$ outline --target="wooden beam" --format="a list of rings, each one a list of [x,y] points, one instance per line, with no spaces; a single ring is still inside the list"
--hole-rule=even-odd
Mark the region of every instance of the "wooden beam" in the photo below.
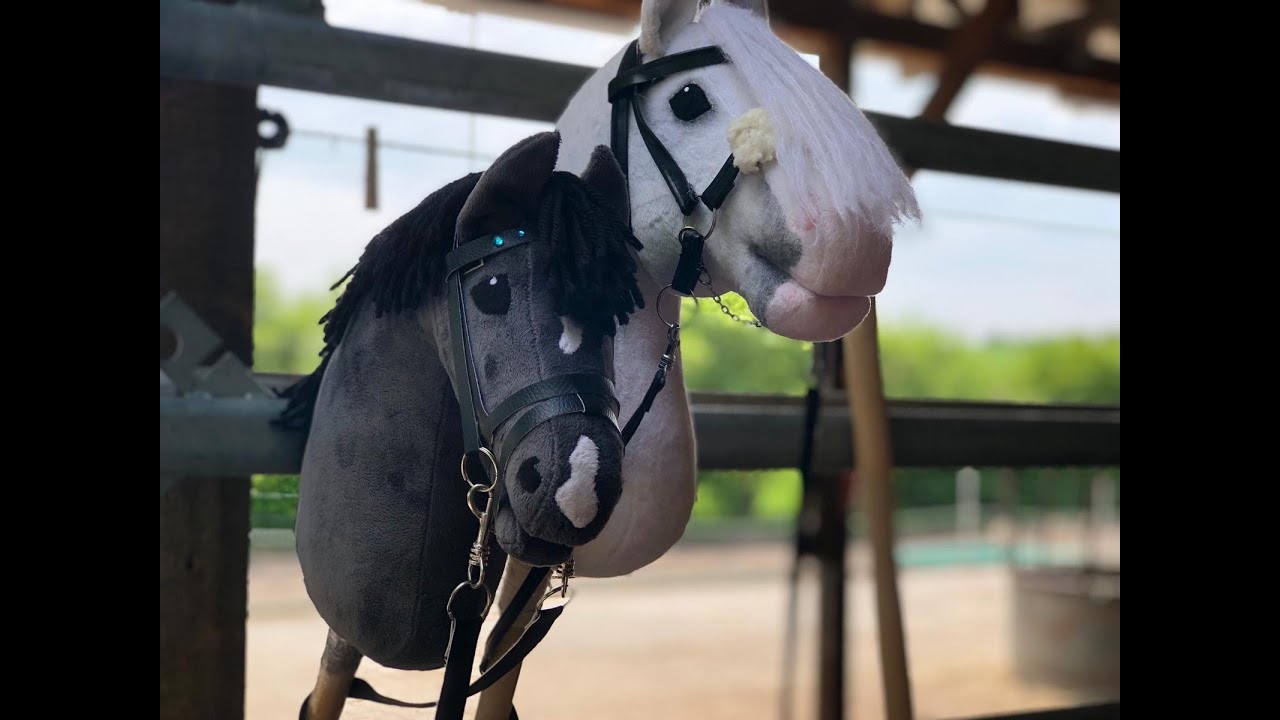
[[[944,54],[943,65],[935,91],[920,115],[926,119],[942,120],[968,78],[994,45],[1001,32],[1014,16],[1016,9],[1016,0],[988,0],[979,14],[968,20],[948,39]]]
[[[247,87],[269,85],[330,94],[552,122],[594,69],[330,27],[316,21],[246,8],[217,8],[194,2],[161,3],[160,76]],[[900,160],[911,167],[1119,192],[1119,152],[952,126],[867,112]]]
[[[954,30],[903,18],[890,16],[828,0],[792,0],[771,6],[772,18],[784,22],[827,31],[847,37],[871,39],[942,52]],[[1078,79],[1085,79],[1120,85],[1120,64],[1086,56],[1081,57],[1069,47],[1037,44],[1014,38],[1007,38],[991,50],[989,60],[1025,69],[1043,71]]]
[[[945,46],[952,29],[855,6],[843,0],[788,0],[770,4],[771,20],[814,31],[831,33],[848,40],[869,39],[940,52]],[[1059,44],[1043,45],[1021,39],[1011,38],[992,51],[989,60],[1025,70],[1034,70],[1074,80],[1085,80],[1115,86],[1120,84],[1120,67],[1117,63],[1082,55],[1069,46]],[[615,17],[639,18],[640,0],[519,0],[528,4],[563,7]],[[1089,92],[1098,86],[1091,84],[1079,84],[1074,86],[1078,92]]]

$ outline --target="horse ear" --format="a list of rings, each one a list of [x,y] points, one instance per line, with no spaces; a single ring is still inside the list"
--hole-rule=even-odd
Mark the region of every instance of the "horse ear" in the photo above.
[[[639,50],[651,59],[662,55],[666,44],[677,31],[693,21],[701,4],[701,0],[643,0],[641,7],[641,24],[639,42]]]
[[[594,149],[587,166],[580,178],[602,194],[614,209],[620,219],[625,223],[628,218],[628,197],[626,180],[616,159],[608,146],[600,145]]]
[[[551,131],[534,135],[521,141],[507,150],[484,172],[464,204],[457,221],[457,236],[461,242],[504,229],[533,218],[536,214],[539,199],[555,168],[561,138],[558,132]]]
[[[725,4],[747,10],[760,17],[767,23],[769,19],[768,4],[768,0],[722,0]]]

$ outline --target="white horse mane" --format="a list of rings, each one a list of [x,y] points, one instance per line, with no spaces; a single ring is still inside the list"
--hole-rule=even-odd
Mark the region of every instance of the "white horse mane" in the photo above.
[[[919,218],[919,210],[911,185],[869,121],[847,95],[778,38],[762,18],[748,10],[726,5],[713,5],[702,12],[699,22],[728,56],[761,106],[767,111],[777,134],[777,160],[786,182],[772,188],[801,237],[835,237],[854,229],[853,237],[863,237],[861,230],[870,230],[886,239],[892,237],[892,226],[900,221]],[[856,166],[851,168],[842,163],[856,157]]]

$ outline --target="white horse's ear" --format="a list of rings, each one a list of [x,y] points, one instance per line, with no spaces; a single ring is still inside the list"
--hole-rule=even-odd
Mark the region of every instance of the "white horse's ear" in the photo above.
[[[643,0],[641,7],[641,24],[639,42],[639,50],[650,59],[663,55],[666,45],[674,34],[693,21],[703,0]]]
[[[768,0],[720,0],[725,4],[747,10],[760,17],[767,23],[769,19],[768,4]]]

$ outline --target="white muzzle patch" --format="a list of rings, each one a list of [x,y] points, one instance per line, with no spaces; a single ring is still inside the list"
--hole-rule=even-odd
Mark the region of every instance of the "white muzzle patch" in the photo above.
[[[764,108],[753,108],[731,122],[728,129],[728,138],[735,165],[743,173],[753,173],[759,171],[761,163],[776,160],[776,132]]]
[[[599,449],[592,440],[585,435],[580,437],[569,459],[570,477],[555,493],[555,500],[561,511],[577,529],[584,528],[595,519],[598,509],[598,500],[595,490],[595,480],[599,466]]]

